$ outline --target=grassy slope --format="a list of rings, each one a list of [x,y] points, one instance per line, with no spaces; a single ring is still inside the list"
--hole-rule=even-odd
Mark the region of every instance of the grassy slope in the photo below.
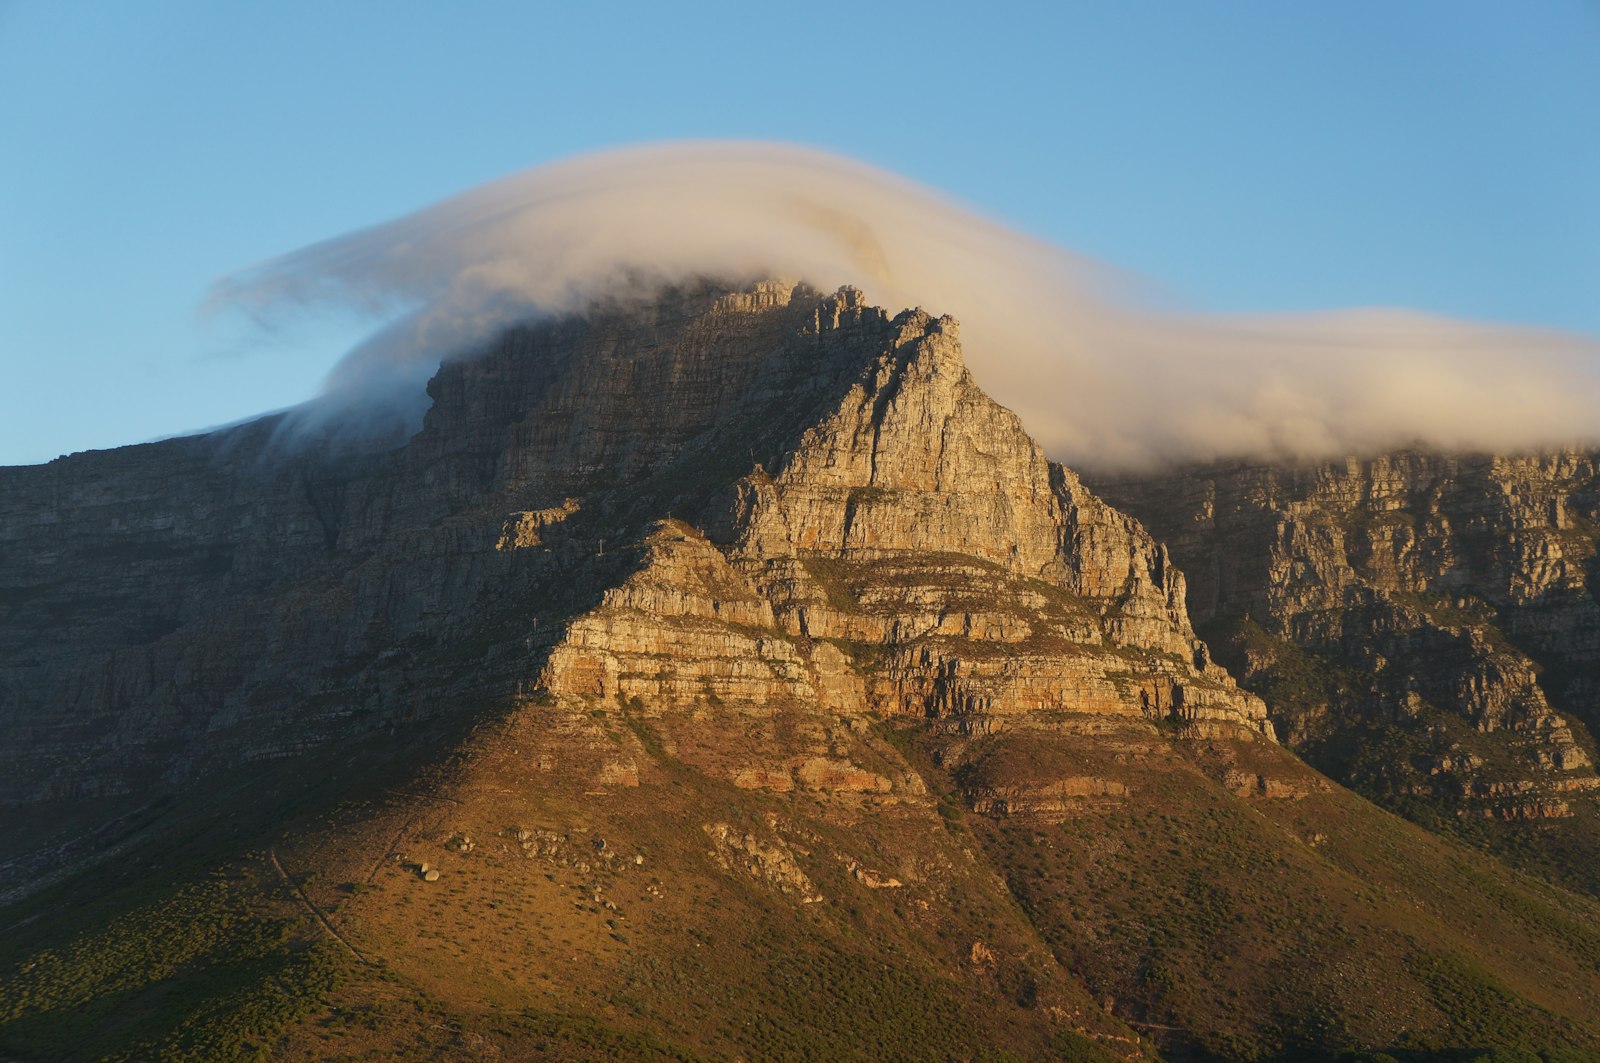
[[[873,740],[882,766],[908,755],[933,792],[908,798],[742,791],[697,769],[689,735],[711,747],[749,722],[731,713],[677,723],[598,709],[593,734],[641,756],[639,788],[595,786],[589,777],[536,766],[548,719],[532,705],[461,744],[457,754],[412,776],[235,795],[223,812],[255,811],[282,832],[171,833],[124,860],[0,913],[1,1049],[27,1059],[183,1058],[382,1059],[478,1058],[537,1059],[989,1059],[1098,1058],[1137,1051],[1128,1026],[1104,1014],[1108,1003],[1147,1039],[1181,1056],[1299,1058],[1358,1047],[1600,1049],[1600,912],[1595,904],[1518,874],[1327,785],[1282,752],[1255,742],[1003,732],[964,751],[966,761],[1012,781],[1068,769],[1125,783],[1126,797],[1086,799],[1061,817],[988,819],[965,810],[960,781],[934,766],[935,736],[891,728],[893,743]],[[722,823],[784,849],[823,900],[807,904],[749,868],[719,866],[705,826]],[[1239,798],[1219,781],[1263,773],[1304,796]],[[296,884],[362,954],[359,959],[311,919]],[[526,857],[508,827],[548,831],[546,850]],[[851,871],[852,863],[904,884],[872,890]],[[410,868],[424,859],[443,873],[428,884]],[[466,854],[449,847],[463,831],[476,843]],[[286,886],[266,853],[268,843],[290,877]]]
[[[402,860],[381,862],[371,884],[350,901],[347,926],[401,982],[428,1000],[448,1000],[475,1037],[509,1014],[575,1018],[612,1036],[658,1039],[686,1055],[726,1058],[860,1059],[1048,1058],[1077,1039],[1039,1000],[1110,1036],[1131,1038],[1127,1029],[1104,1017],[1052,959],[1004,890],[925,802],[872,808],[830,796],[749,793],[707,776],[664,752],[645,767],[639,788],[591,789],[572,777],[533,780],[516,727],[483,743],[426,809],[398,809],[397,835],[370,819],[369,841],[401,839]],[[809,904],[745,869],[724,870],[713,860],[705,825],[723,823],[787,850],[823,900]],[[415,1052],[391,1028],[358,1036],[333,1023],[306,1029],[285,1049],[287,1057],[338,1058]],[[300,858],[338,871],[325,881],[356,875],[370,857],[362,833],[334,832]],[[906,886],[873,891],[850,872],[850,860],[906,876]],[[514,843],[516,827],[546,830],[554,845],[530,858]],[[339,1012],[371,1010],[370,987],[352,983],[339,997]],[[1027,1003],[1019,1003],[1020,967],[1031,957],[1038,967]],[[425,859],[441,869],[438,883],[422,883],[407,866]],[[982,939],[998,958],[992,968],[970,963],[973,942]],[[624,744],[635,731],[614,713],[602,725]],[[446,843],[464,832],[476,842],[472,852],[455,854]],[[528,1052],[521,1039],[505,1034],[499,1051]],[[918,882],[906,868],[938,869]],[[660,724],[634,720],[646,734]],[[594,848],[603,837],[610,860]]]
[[[305,808],[272,831],[151,845],[113,873],[95,872],[3,912],[4,925],[26,924],[0,944],[0,1049],[29,1059],[200,1058],[369,1059],[862,1058],[946,1059],[1111,1058],[1072,1031],[1087,1026],[1126,1054],[1132,1033],[1103,1015],[1051,957],[1002,887],[927,803],[868,810],[816,796],[749,794],[664,757],[640,789],[595,793],[579,777],[531,779],[513,723],[405,783],[379,780]],[[724,870],[709,858],[708,821],[785,842],[826,901],[806,905],[748,873]],[[937,882],[872,891],[851,874],[840,853],[900,870],[919,859],[939,869]],[[560,852],[530,860],[502,832],[518,824],[560,830]],[[296,886],[361,954],[351,953],[313,920]],[[455,853],[444,844],[464,829],[478,842],[471,853]],[[438,882],[422,882],[410,865],[425,860],[444,871]],[[979,935],[997,958],[992,965],[969,962]],[[623,742],[634,733],[615,712],[604,724]],[[596,836],[627,860],[595,857]]]
[[[1175,1051],[1230,1058],[1310,1054],[1364,1046],[1600,1049],[1600,907],[1439,838],[1319,780],[1281,751],[1255,743],[1177,741],[1146,758],[1057,738],[1073,747],[1079,770],[1126,784],[1126,798],[1084,802],[1080,811],[1060,818],[976,820],[987,851],[1058,956],[1099,994],[1116,998],[1134,1025]],[[1306,790],[1301,797],[1240,799],[1207,776],[1241,766]],[[968,757],[1002,756],[1007,744],[1050,742],[1042,736],[1000,735]]]
[[[1496,771],[1519,777],[1527,773],[1524,765],[1507,766],[1512,752],[1502,733],[1485,736],[1458,715],[1433,709],[1409,725],[1375,721],[1360,712],[1334,712],[1332,717],[1352,721],[1296,746],[1296,752],[1319,769],[1381,805],[1434,832],[1459,839],[1517,867],[1574,890],[1600,896],[1600,803],[1585,793],[1569,795],[1572,815],[1533,824],[1454,814],[1453,806],[1406,791],[1430,781],[1409,767],[1416,753],[1452,747],[1473,752],[1484,758],[1486,778]],[[1329,705],[1373,703],[1379,696],[1371,676],[1267,633],[1252,622],[1235,618],[1201,632],[1208,642],[1228,657],[1229,649],[1249,649],[1275,663],[1244,683],[1283,715],[1318,714]],[[1579,729],[1579,739],[1587,744],[1587,734]]]

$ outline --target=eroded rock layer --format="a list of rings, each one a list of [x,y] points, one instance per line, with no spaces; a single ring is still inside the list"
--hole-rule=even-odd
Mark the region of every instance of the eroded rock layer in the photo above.
[[[1568,817],[1596,788],[1591,735],[1600,687],[1600,612],[1592,582],[1600,491],[1594,455],[1569,451],[1517,457],[1451,457],[1410,451],[1303,467],[1229,465],[1102,485],[1111,497],[1152,524],[1192,576],[1191,610],[1236,675],[1269,698],[1279,732],[1333,773],[1382,798],[1424,797],[1466,816],[1521,821]]]

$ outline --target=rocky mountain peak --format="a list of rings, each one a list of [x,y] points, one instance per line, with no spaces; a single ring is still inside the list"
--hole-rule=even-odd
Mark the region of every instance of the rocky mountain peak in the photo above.
[[[279,756],[347,738],[350,726],[392,728],[420,711],[404,690],[434,682],[463,638],[494,648],[464,682],[516,685],[556,669],[538,656],[581,639],[583,602],[600,603],[661,518],[687,519],[744,594],[767,602],[774,619],[766,653],[793,654],[813,691],[844,668],[835,704],[864,692],[881,711],[984,716],[1047,709],[1158,718],[1170,712],[1264,728],[1264,710],[1211,663],[1186,620],[1183,580],[1147,533],[1045,458],[1014,415],[981,393],[962,362],[956,321],[913,309],[892,316],[849,287],[830,294],[772,281],[733,291],[710,283],[669,290],[653,302],[597,305],[589,313],[515,327],[477,356],[446,362],[428,386],[433,403],[421,432],[398,450],[343,464],[324,455],[281,456],[265,467],[240,432],[222,449],[199,440],[114,451],[5,475],[16,485],[0,534],[16,545],[0,564],[19,605],[10,633],[3,711],[19,737],[6,754],[11,799],[125,790],[135,777],[178,780],[243,757]],[[123,597],[101,598],[70,630],[44,622],[82,593],[59,574],[116,555]],[[868,680],[861,647],[892,664],[893,680]],[[137,497],[140,521],[102,516]],[[646,571],[668,564],[643,551]]]

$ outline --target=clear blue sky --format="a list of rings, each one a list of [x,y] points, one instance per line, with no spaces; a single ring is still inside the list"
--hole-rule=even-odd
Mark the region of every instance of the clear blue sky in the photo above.
[[[592,148],[675,137],[794,140],[857,157],[940,188],[1017,227],[1152,279],[1197,309],[1267,310],[1402,304],[1475,319],[1541,324],[1600,334],[1600,3],[1590,0],[1346,0],[1306,3],[1260,0],[829,4],[175,2],[82,4],[63,0],[0,0],[0,464],[29,463],[226,422],[307,398],[355,333],[336,322],[260,338],[235,321],[198,321],[195,307],[221,273],[389,217],[504,173]]]

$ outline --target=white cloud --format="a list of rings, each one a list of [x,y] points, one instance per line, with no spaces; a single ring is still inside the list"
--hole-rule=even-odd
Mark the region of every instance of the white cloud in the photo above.
[[[1207,316],[1154,309],[1131,296],[1133,285],[1110,269],[987,220],[937,193],[875,168],[817,151],[778,144],[693,142],[608,151],[526,171],[463,193],[391,222],[315,244],[222,281],[210,302],[269,316],[297,305],[329,303],[369,312],[384,326],[333,371],[323,416],[339,416],[402,395],[419,400],[421,383],[441,358],[468,350],[517,317],[578,309],[596,295],[624,296],[660,282],[699,276],[801,279],[825,290],[852,283],[892,311],[916,305],[960,318],[966,359],[981,386],[1018,413],[1051,455],[1070,464],[1106,469],[1227,456],[1327,456],[1418,442],[1444,448],[1508,450],[1600,437],[1600,341],[1551,331],[1473,324],[1408,311],[1366,310],[1316,314]]]

